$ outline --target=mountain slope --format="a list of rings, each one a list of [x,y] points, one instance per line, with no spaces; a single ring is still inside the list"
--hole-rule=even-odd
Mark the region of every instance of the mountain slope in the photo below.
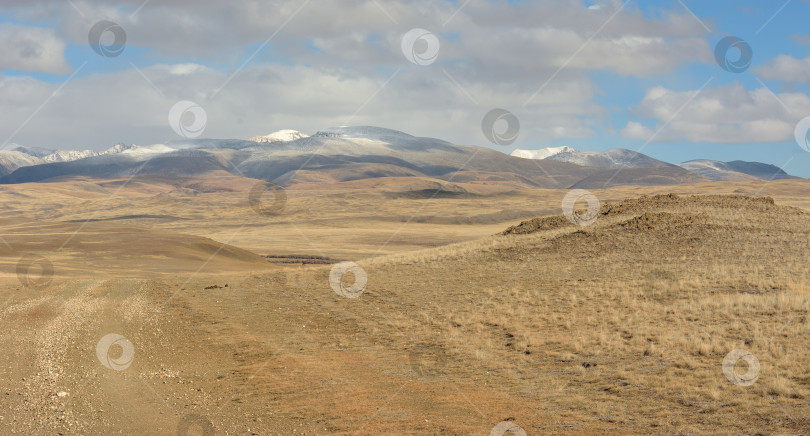
[[[41,158],[47,162],[64,162],[73,161],[90,157],[115,154],[121,153],[135,148],[138,146],[119,143],[103,151],[83,150],[57,150]]]
[[[713,160],[691,160],[678,165],[683,168],[713,180],[720,181],[739,181],[761,179],[768,180],[796,178],[786,173],[777,166],[758,162],[737,161],[725,162]]]
[[[550,156],[545,159],[572,163],[585,166],[616,169],[621,168],[640,168],[669,167],[674,165],[650,157],[641,153],[626,149],[619,148],[615,148],[602,152],[587,152],[571,151],[563,152]]]
[[[6,175],[22,167],[37,165],[44,163],[43,159],[39,157],[33,156],[18,150],[0,150],[0,175]]]
[[[571,186],[572,189],[601,189],[614,186],[623,185],[668,185],[694,183],[708,182],[710,179],[676,166],[669,166],[665,167],[641,168],[625,168],[619,169],[603,170],[582,179]]]
[[[128,177],[138,175],[144,176],[176,178],[180,179],[218,170],[231,171],[233,168],[222,153],[209,152],[204,150],[177,150],[172,152],[159,154],[155,156],[132,155],[125,153],[95,156],[73,161],[49,163],[27,167],[23,167],[6,176],[0,177],[0,183],[25,183],[72,176],[78,176],[102,178],[109,178]]]

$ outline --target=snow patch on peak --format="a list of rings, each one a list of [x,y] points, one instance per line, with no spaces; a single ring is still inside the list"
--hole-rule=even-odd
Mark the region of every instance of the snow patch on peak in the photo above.
[[[386,142],[390,142],[393,140],[405,140],[416,139],[412,135],[396,130],[373,126],[343,126],[339,127],[331,127],[317,132],[314,136],[325,137],[347,138],[352,139],[365,139]]]
[[[101,155],[118,154],[130,150],[137,149],[137,145],[130,145],[119,143],[103,151],[83,150],[57,150],[41,158],[46,162],[67,162]]]
[[[549,147],[536,150],[527,150],[517,149],[512,152],[511,155],[512,156],[528,159],[544,159],[565,152],[577,152],[574,148],[567,146],[563,146],[559,147]]]
[[[90,150],[76,151],[78,150],[57,150],[43,157],[43,160],[47,162],[63,162],[72,161],[88,157],[97,155],[98,152]]]
[[[679,165],[679,166],[688,170],[693,171],[704,169],[709,169],[719,171],[730,171],[729,165],[725,162],[713,160],[698,159],[700,160],[693,160],[685,162]]]
[[[254,136],[247,139],[250,141],[261,143],[287,142],[309,137],[310,136],[295,130],[285,129],[261,136]]]
[[[631,150],[619,148],[615,148],[602,152],[595,152],[591,151],[581,152],[565,152],[549,157],[548,159],[585,166],[605,168],[644,168],[664,166],[671,166],[670,164],[655,159],[643,154]]]
[[[135,144],[129,145],[122,143],[118,143],[104,151],[100,152],[100,154],[114,154],[123,152],[131,150],[138,148]]]
[[[177,150],[164,144],[155,144],[148,146],[133,146],[130,148],[121,152],[121,154],[129,156],[136,158],[141,158],[146,157],[157,154],[162,154],[172,152]]]

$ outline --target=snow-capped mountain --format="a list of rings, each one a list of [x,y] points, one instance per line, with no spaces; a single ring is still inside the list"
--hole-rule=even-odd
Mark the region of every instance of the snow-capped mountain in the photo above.
[[[10,150],[20,152],[26,154],[30,156],[42,158],[54,152],[53,150],[39,147],[31,147],[21,146],[17,144],[11,144]]]
[[[158,154],[170,153],[178,150],[177,148],[173,148],[164,144],[154,144],[156,145],[142,146],[131,146],[130,148],[120,151],[120,154],[136,158],[149,157]],[[106,153],[110,155],[115,153]]]
[[[248,139],[248,141],[263,143],[288,142],[308,137],[310,136],[295,130],[285,129],[261,136],[254,136]]]
[[[262,143],[247,140],[200,138],[178,140],[166,144],[172,151],[150,156],[134,156],[137,151],[95,156],[68,162],[56,162],[20,168],[0,178],[0,184],[36,182],[69,177],[87,177],[100,179],[135,176],[149,178],[160,177],[181,184],[188,180],[222,172],[269,181],[286,186],[298,183],[333,183],[389,177],[401,178],[406,177],[440,179],[471,182],[496,180],[513,185],[547,188],[564,188],[600,170],[561,162],[547,161],[540,163],[511,156],[487,147],[457,145],[440,139],[414,136],[400,131],[372,126],[344,126],[324,129],[313,135],[290,141]]]
[[[103,151],[81,150],[55,150],[38,147],[30,147],[11,144],[15,147],[11,150],[0,150],[0,175],[9,174],[19,168],[51,163],[70,162],[91,157],[120,154],[125,155],[136,156],[168,152],[176,150],[162,145],[157,145],[146,147],[141,147],[119,143]]]
[[[0,153],[0,175],[8,174],[21,167],[28,166],[37,165],[45,163],[40,157],[30,155],[26,153],[16,150],[2,150]]]
[[[736,161],[726,162],[711,160],[694,160],[675,165],[670,164],[631,150],[618,148],[600,152],[581,152],[569,147],[553,147],[536,150],[516,150],[510,155],[528,159],[552,160],[586,166],[611,169],[618,169],[678,167],[710,180],[719,181],[744,181],[795,178],[773,165],[756,162]]]
[[[82,159],[89,157],[113,154],[116,154],[137,148],[137,145],[130,145],[119,143],[103,151],[83,150],[57,150],[41,158],[47,162],[67,162]]]
[[[578,152],[574,148],[566,146],[559,147],[549,147],[536,150],[527,150],[517,149],[512,152],[511,155],[512,156],[528,159],[545,159],[563,152]]]
[[[580,152],[570,147],[559,147],[536,150],[516,150],[511,156],[487,147],[457,145],[440,139],[414,136],[400,131],[372,126],[341,126],[321,130],[311,136],[292,130],[284,130],[249,140],[201,138],[179,140],[142,147],[119,144],[104,151],[54,151],[39,157],[27,154],[21,150],[42,154],[41,150],[23,148],[0,155],[0,184],[44,181],[59,177],[91,177],[100,179],[131,176],[160,177],[179,181],[207,176],[213,172],[224,172],[289,186],[298,183],[332,183],[388,177],[409,177],[451,180],[455,183],[505,183],[514,186],[566,189],[574,186],[586,189],[628,184],[653,185],[706,182],[721,176],[733,175],[739,180],[754,177],[765,179],[790,177],[771,165],[752,162],[693,161],[676,166],[631,150],[614,149],[603,152]]]
[[[521,156],[515,153],[524,150],[517,150],[511,155],[532,159],[552,160],[561,162],[565,162],[585,166],[616,169],[621,168],[647,168],[671,166],[671,164],[652,158],[648,156],[631,150],[620,148],[616,148],[601,152],[597,152],[587,151],[581,152],[569,147],[558,147],[556,148],[548,148],[531,151],[525,156]],[[537,157],[527,157],[529,156],[539,156]]]

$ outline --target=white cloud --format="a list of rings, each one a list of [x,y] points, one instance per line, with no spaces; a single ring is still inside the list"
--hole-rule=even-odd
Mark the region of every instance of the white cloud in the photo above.
[[[778,80],[796,83],[810,83],[810,57],[802,59],[798,59],[792,56],[786,55],[780,55],[771,61],[756,69],[757,74],[766,80]]]
[[[810,113],[810,97],[801,93],[789,93],[773,94],[766,87],[748,91],[740,83],[713,89],[680,92],[661,87],[650,88],[638,106],[632,110],[639,119],[653,119],[655,127],[648,127],[637,121],[629,121],[620,133],[627,138],[647,141],[651,139],[655,142],[668,142],[682,140],[693,142],[732,143],[778,142],[791,140],[796,124],[805,114]]]
[[[302,0],[255,1],[173,0],[149,2],[135,15],[143,0],[118,0],[114,6],[103,0],[73,0],[78,12],[69,3],[44,0],[6,0],[3,6],[19,19],[32,22],[58,22],[58,35],[77,44],[87,44],[87,32],[94,21],[105,19],[117,22],[125,29],[129,46],[147,48],[149,55],[135,62],[157,91],[133,69],[78,78],[66,85],[62,94],[47,105],[14,140],[28,145],[102,147],[118,141],[162,142],[173,137],[165,121],[168,109],[178,100],[193,100],[207,109],[209,121],[206,137],[247,137],[289,127],[313,134],[316,129],[343,124],[373,124],[465,143],[485,144],[479,122],[488,109],[501,106],[514,112],[522,122],[520,142],[593,136],[593,127],[606,124],[608,111],[594,100],[600,91],[588,75],[602,69],[626,76],[643,77],[672,73],[687,63],[713,62],[704,27],[686,11],[663,13],[649,19],[631,3],[619,12],[622,0],[597,0],[598,9],[589,8],[580,0],[509,3],[505,0],[473,0],[460,10],[458,3],[430,0],[352,0],[312,1],[293,17]],[[34,81],[12,91],[10,79],[0,79],[0,116],[6,120],[0,131],[8,136],[57,86]],[[439,62],[427,68],[409,64],[400,51],[401,36],[415,26],[440,34]],[[267,46],[214,97],[215,92],[246,57],[275,33]],[[23,103],[19,108],[6,105],[6,93]],[[536,97],[524,107],[528,97],[553,77]],[[400,73],[378,93],[379,87],[398,69]],[[117,62],[126,65],[128,49]]]
[[[62,35],[78,44],[86,44],[87,32],[92,22],[104,19],[116,22],[127,32],[128,44],[151,48],[158,56],[192,58],[198,61],[228,62],[245,55],[247,45],[258,45],[273,37],[262,55],[286,56],[293,62],[343,67],[350,66],[364,71],[401,64],[400,38],[409,28],[420,27],[451,37],[442,41],[441,60],[473,66],[477,78],[509,80],[552,73],[564,64],[568,70],[613,70],[623,75],[647,77],[653,74],[670,72],[687,62],[711,62],[711,50],[704,38],[706,30],[686,11],[665,13],[659,18],[648,18],[633,6],[616,0],[602,0],[593,3],[600,9],[590,9],[580,0],[509,3],[505,1],[473,0],[461,8],[452,2],[428,0],[339,0],[304,3],[300,0],[255,1],[171,0],[148,3],[133,16],[134,10],[143,4],[143,0],[119,0],[114,7],[108,1],[96,0],[73,1],[80,13],[73,9],[69,3],[40,0],[11,0],[5,5],[23,19],[57,21]],[[323,52],[315,52],[306,47],[309,41]],[[597,28],[602,31],[587,43]]]
[[[64,58],[65,42],[55,35],[55,31],[51,29],[10,24],[0,24],[0,69],[28,72],[59,74],[65,74],[71,71]]]
[[[636,121],[629,121],[625,127],[620,130],[621,135],[628,138],[642,140],[646,141],[654,137],[655,133],[653,130]]]
[[[382,74],[374,76],[359,75],[350,69],[326,69],[302,66],[256,65],[244,71],[226,87],[227,92],[214,93],[229,77],[226,73],[205,67],[181,64],[149,66],[140,70],[149,81],[133,70],[76,78],[63,87],[60,95],[53,97],[12,141],[22,144],[51,147],[104,148],[115,142],[159,143],[176,138],[165,120],[169,110],[179,100],[192,100],[206,109],[208,120],[205,137],[244,138],[285,128],[311,133],[330,126],[370,124],[399,129],[416,135],[438,137],[461,143],[486,144],[479,124],[485,113],[494,106],[506,106],[519,117],[523,128],[519,142],[593,135],[589,126],[603,122],[607,116],[605,109],[593,102],[596,87],[585,77],[561,80],[537,97],[535,103],[524,108],[513,103],[525,99],[525,92],[518,86],[492,86],[480,83],[464,84],[464,91],[438,71],[428,75],[415,66],[392,77]],[[30,78],[8,77],[0,80],[0,136],[8,137],[59,86]],[[487,102],[487,106],[475,104],[469,96]]]

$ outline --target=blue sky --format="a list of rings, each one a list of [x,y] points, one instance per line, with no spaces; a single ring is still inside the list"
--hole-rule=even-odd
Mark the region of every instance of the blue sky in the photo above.
[[[753,160],[775,164],[794,174],[810,177],[810,156],[791,139],[797,122],[810,114],[810,37],[805,25],[810,13],[809,1],[586,0],[516,1],[294,1],[261,2],[238,0],[225,5],[214,1],[80,1],[64,2],[11,0],[0,7],[0,113],[6,121],[0,131],[6,143],[55,148],[105,148],[117,142],[148,144],[176,139],[166,121],[166,113],[177,100],[193,100],[206,109],[209,120],[204,136],[244,138],[289,127],[309,133],[338,124],[372,124],[466,144],[487,145],[502,151],[568,145],[584,151],[627,147],[673,163],[692,159]],[[487,111],[498,106],[514,112],[522,124],[518,140],[508,148],[487,143],[479,122]],[[126,31],[127,43],[121,57],[100,57],[88,44],[88,29],[100,20],[110,20]],[[726,72],[712,57],[716,43],[729,35],[747,41],[753,52],[750,68],[741,73]],[[425,66],[411,63],[400,47],[403,35],[414,28],[427,29],[441,44],[437,58]]]
[[[810,54],[810,44],[801,44],[794,39],[795,35],[808,34],[807,19],[810,15],[810,6],[805,2],[787,1],[706,1],[684,0],[684,4],[713,30],[709,38],[712,45],[727,35],[739,36],[752,46],[754,53],[752,68],[765,64],[780,55],[788,54],[798,58],[807,58]],[[686,158],[701,158],[723,160],[753,160],[771,163],[779,166],[786,165],[785,169],[794,174],[810,177],[810,158],[792,140],[774,143],[753,143],[731,144],[677,142],[670,144],[648,144],[642,152],[663,160],[676,162]],[[680,69],[668,77],[657,77],[640,83],[632,79],[624,80],[613,75],[599,73],[595,79],[605,88],[613,88],[621,91],[605,95],[604,104],[620,106],[614,125],[618,128],[627,117],[625,109],[643,97],[644,90],[657,84],[669,84],[676,89],[694,89],[711,77],[715,77],[714,85],[740,83],[750,90],[763,87],[752,70],[740,74],[730,73],[717,68],[715,64],[692,64]],[[776,93],[784,84],[778,80],[761,80]],[[642,7],[654,12],[662,2],[646,1],[639,2]],[[644,143],[640,141],[621,142],[622,147],[637,149]],[[599,150],[606,146],[601,137],[588,145]],[[794,88],[808,94],[808,83],[797,83]],[[675,4],[671,2],[670,7],[677,8]]]

